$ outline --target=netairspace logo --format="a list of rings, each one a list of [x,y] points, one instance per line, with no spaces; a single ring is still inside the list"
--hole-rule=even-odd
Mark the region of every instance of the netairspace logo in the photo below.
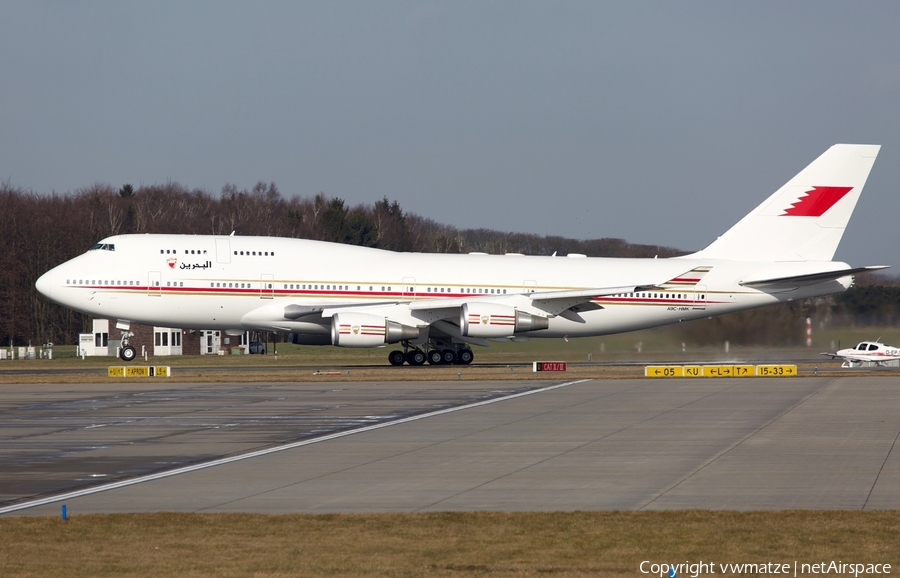
[[[891,564],[855,563],[846,563],[839,561],[812,563],[801,563],[797,561],[790,563],[767,562],[761,563],[720,563],[699,561],[695,563],[688,561],[676,564],[660,563],[642,561],[640,565],[640,573],[667,578],[686,577],[695,578],[706,575],[746,575],[772,574],[792,576],[830,575],[861,576],[891,574]]]

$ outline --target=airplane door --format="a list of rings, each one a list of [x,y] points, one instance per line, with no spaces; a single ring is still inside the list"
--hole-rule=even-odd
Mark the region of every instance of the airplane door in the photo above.
[[[230,240],[227,238],[215,238],[216,247],[217,261],[219,263],[230,263],[231,259]]]
[[[158,297],[161,295],[161,272],[152,271],[148,273],[148,295]]]
[[[403,299],[415,299],[416,295],[416,282],[415,278],[411,277],[404,277],[402,280],[403,285],[402,289]]]
[[[707,294],[707,287],[704,285],[696,285],[694,288],[694,298],[692,308],[694,310],[706,310]]]
[[[261,290],[260,297],[263,299],[272,299],[274,296],[274,276],[271,274],[261,274]]]

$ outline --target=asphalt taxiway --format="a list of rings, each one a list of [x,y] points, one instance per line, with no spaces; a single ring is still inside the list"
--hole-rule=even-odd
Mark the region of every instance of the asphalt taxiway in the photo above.
[[[8,515],[58,515],[63,502],[70,513],[183,511],[192,512],[324,512],[499,510],[789,509],[900,509],[900,386],[895,376],[847,377],[685,379],[601,379],[578,381],[315,383],[3,386],[0,391],[0,511]],[[71,492],[101,489],[112,481],[128,485],[75,497]]]

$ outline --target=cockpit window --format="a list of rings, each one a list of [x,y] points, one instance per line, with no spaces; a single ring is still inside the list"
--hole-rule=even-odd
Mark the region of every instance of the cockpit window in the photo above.
[[[864,342],[859,344],[858,345],[856,348],[857,350],[864,351],[867,349],[868,344]]]
[[[879,347],[875,344],[869,344],[868,350],[871,351],[877,350],[878,348]]]
[[[115,244],[104,244],[98,243],[91,247],[88,251],[99,250],[115,251]]]

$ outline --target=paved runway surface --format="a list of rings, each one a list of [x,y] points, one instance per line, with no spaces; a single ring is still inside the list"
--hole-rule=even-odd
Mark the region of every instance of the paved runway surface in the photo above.
[[[71,513],[176,511],[315,512],[482,510],[573,510],[705,508],[720,509],[900,509],[900,384],[892,377],[765,379],[594,380],[425,418],[65,501]],[[207,384],[173,384],[146,391],[132,385],[35,386],[4,386],[0,391],[0,499],[5,505],[98,480],[117,479],[367,426],[561,382],[510,382]],[[59,502],[21,510],[14,514],[59,514]]]

